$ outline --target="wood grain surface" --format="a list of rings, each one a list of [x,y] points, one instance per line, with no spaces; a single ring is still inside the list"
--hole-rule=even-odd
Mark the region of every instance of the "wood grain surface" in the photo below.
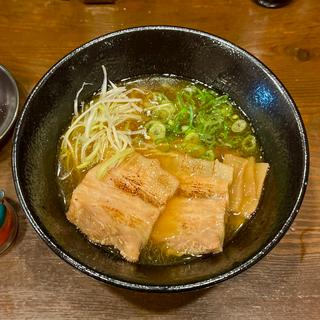
[[[320,14],[320,0],[293,0],[290,5],[280,9],[266,9],[258,6],[250,0],[118,0],[113,5],[86,5],[80,0],[0,0],[0,63],[6,66],[16,78],[21,94],[21,106],[33,87],[50,66],[74,48],[95,37],[115,30],[138,25],[161,24],[177,25],[200,29],[223,37],[246,49],[259,58],[279,77],[296,101],[306,126],[310,143],[311,161],[309,185],[302,208],[291,229],[273,251],[256,265],[238,276],[207,290],[183,294],[147,294],[128,291],[105,285],[77,271],[57,257],[36,234],[19,208],[12,180],[11,169],[11,141],[0,148],[0,186],[15,203],[19,211],[20,223],[19,235],[14,246],[0,258],[0,319],[162,319],[320,319]]]

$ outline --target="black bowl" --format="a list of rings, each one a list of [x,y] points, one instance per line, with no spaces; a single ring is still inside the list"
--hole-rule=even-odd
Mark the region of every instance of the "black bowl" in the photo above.
[[[119,31],[98,38],[73,51],[52,67],[36,86],[26,101],[23,113],[16,127],[13,151],[13,171],[16,190],[23,209],[32,225],[41,237],[56,254],[79,270],[95,278],[114,285],[137,290],[174,292],[207,287],[227,279],[247,269],[269,252],[287,231],[297,213],[302,201],[307,183],[309,159],[306,134],[301,118],[293,101],[281,83],[262,63],[240,48],[218,37],[194,30],[164,26],[150,26]],[[87,241],[66,218],[59,194],[55,176],[56,159],[58,139],[71,119],[74,96],[85,80],[95,85],[86,87],[84,95],[88,97],[101,86],[102,79],[101,64],[107,67],[109,78],[114,81],[149,74],[172,74],[189,79],[195,79],[229,94],[250,118],[265,152],[265,159],[272,166],[265,184],[263,200],[256,214],[245,229],[226,247],[223,253],[194,261],[189,264],[163,267],[135,265],[113,257],[100,248]]]

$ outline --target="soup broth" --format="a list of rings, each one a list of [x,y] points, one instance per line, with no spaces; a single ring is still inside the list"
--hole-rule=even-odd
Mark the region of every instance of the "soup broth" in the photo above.
[[[257,181],[256,177],[263,169],[266,174],[266,165],[259,172],[255,163],[263,163],[262,151],[250,121],[236,104],[227,94],[219,92],[202,84],[175,77],[161,76],[150,76],[122,82],[116,86],[110,83],[111,90],[122,92],[117,96],[110,95],[110,99],[100,103],[102,94],[108,93],[105,83],[100,91],[82,105],[81,110],[76,110],[71,124],[62,137],[58,153],[57,177],[66,211],[69,209],[71,198],[76,187],[81,183],[88,172],[97,165],[99,166],[98,175],[105,176],[110,169],[117,166],[134,152],[152,161],[158,161],[163,168],[180,179],[177,173],[183,166],[177,164],[178,159],[191,162],[198,159],[196,163],[217,165],[225,163],[232,167],[234,173],[238,166],[234,163],[235,159],[244,159],[247,170],[241,178],[244,199],[250,181]],[[155,235],[163,227],[168,238],[167,230],[173,221],[161,219],[165,213],[162,205],[160,215],[148,240],[141,250],[138,263],[164,265],[185,262],[201,257],[208,253],[191,254],[186,250],[176,250],[165,242],[157,241]],[[227,206],[225,216],[224,236],[223,245],[227,244],[252,215],[244,214]],[[230,202],[235,204],[234,190],[238,190],[235,182],[233,186],[229,184]],[[174,197],[186,196],[180,186]],[[262,186],[254,185],[260,198]],[[193,201],[198,201],[199,196],[187,196]],[[259,199],[250,208],[256,208]],[[181,170],[182,174],[194,176]],[[104,112],[111,113],[104,116]],[[250,175],[255,174],[252,180]],[[167,200],[172,204],[173,200]]]

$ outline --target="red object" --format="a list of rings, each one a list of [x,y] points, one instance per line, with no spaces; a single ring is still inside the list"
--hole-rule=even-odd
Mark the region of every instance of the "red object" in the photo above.
[[[11,245],[15,238],[17,234],[18,224],[18,218],[13,208],[8,202],[8,201],[4,200],[3,204],[5,205],[6,209],[6,216],[3,224],[0,228],[0,254],[6,250]]]
[[[0,246],[4,244],[9,238],[11,234],[11,231],[13,227],[13,216],[12,212],[8,207],[6,204],[7,212],[5,222],[1,228],[0,229]]]

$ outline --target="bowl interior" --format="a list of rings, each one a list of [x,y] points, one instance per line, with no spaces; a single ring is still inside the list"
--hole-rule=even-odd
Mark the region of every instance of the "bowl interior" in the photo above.
[[[130,288],[160,290],[180,290],[203,286],[220,281],[244,269],[266,253],[286,230],[294,216],[302,198],[307,168],[307,150],[303,126],[292,101],[282,86],[259,62],[243,51],[220,39],[203,33],[184,29],[164,27],[150,27],[115,33],[97,39],[70,54],[51,69],[36,87],[27,102],[16,131],[13,156],[15,184],[23,207],[29,219],[38,232],[61,257],[81,270],[102,280]],[[84,81],[95,84],[84,89],[82,97],[88,97],[101,86],[102,79],[101,64],[106,66],[109,78],[113,81],[150,74],[172,74],[189,79],[195,79],[228,93],[250,118],[263,147],[266,161],[270,163],[271,169],[266,180],[263,200],[257,213],[244,230],[227,246],[222,254],[195,261],[185,265],[162,267],[141,266],[128,263],[110,256],[102,249],[89,243],[66,218],[58,191],[55,174],[58,139],[71,120],[74,97]]]

